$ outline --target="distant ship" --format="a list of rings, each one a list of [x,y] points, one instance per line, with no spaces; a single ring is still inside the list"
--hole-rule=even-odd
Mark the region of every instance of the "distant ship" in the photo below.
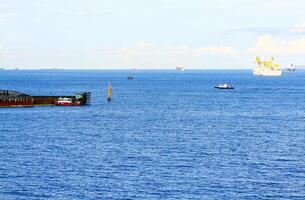
[[[296,69],[296,67],[292,64],[288,65],[286,68],[286,70],[291,71],[295,71]]]
[[[258,76],[280,76],[282,75],[282,71],[278,68],[280,67],[279,64],[277,64],[273,63],[273,57],[268,61],[261,61],[259,57],[256,57],[255,66],[253,70],[253,75]]]
[[[185,67],[181,65],[180,65],[176,67],[176,70],[184,72],[182,71],[185,71]]]

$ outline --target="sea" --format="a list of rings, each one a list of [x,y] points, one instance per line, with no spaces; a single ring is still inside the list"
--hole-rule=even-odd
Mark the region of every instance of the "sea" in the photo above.
[[[305,199],[305,71],[286,72],[280,77],[253,77],[251,70],[222,70],[155,71],[59,70],[1,70],[0,75],[0,89],[16,90],[31,95],[73,95],[78,92],[92,92],[92,100],[90,105],[79,107],[0,108],[0,200],[73,199],[132,199],[193,199],[219,200],[224,199],[270,199],[279,200],[286,199],[301,200]],[[235,90],[221,90],[213,88],[217,83],[231,83]],[[107,103],[107,86],[109,82],[112,89],[112,101]],[[127,80],[127,76],[133,76],[134,80]]]

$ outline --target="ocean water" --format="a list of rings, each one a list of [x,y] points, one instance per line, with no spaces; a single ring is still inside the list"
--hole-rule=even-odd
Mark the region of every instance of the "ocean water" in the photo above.
[[[183,73],[174,71],[82,71],[0,71],[0,89],[11,89],[34,95],[67,95],[82,91],[92,91],[92,105],[81,107],[0,108],[0,199],[6,200],[17,199],[204,199],[305,199],[305,71],[287,72],[281,77],[253,77],[250,71],[188,71]],[[229,82],[235,86],[234,90],[214,90],[214,85],[221,82]],[[111,103],[106,102],[107,81],[111,82],[113,99]],[[134,76],[135,80],[126,80],[129,75]]]

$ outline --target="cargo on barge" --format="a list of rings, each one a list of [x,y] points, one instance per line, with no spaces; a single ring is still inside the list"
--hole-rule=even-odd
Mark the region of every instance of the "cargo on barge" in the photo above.
[[[89,92],[78,93],[73,96],[30,96],[30,95],[15,91],[7,90],[0,90],[0,107],[22,107],[43,106],[81,106],[85,105],[90,104],[91,98],[91,93]]]

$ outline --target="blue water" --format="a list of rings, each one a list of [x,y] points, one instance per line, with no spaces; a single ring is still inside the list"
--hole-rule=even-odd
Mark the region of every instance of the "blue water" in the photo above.
[[[92,91],[92,105],[83,107],[58,107],[4,108],[0,109],[0,199],[6,200],[17,199],[190,199],[305,199],[305,72],[286,73],[281,77],[270,78],[264,77],[253,77],[250,71],[239,71],[190,71],[183,73],[172,71],[141,71],[137,73],[126,71],[0,71],[0,88],[17,90],[33,95],[66,95],[81,91]],[[216,83],[229,82],[235,86],[236,90],[218,90],[213,88]],[[111,81],[113,100],[110,104],[106,100],[107,81]],[[131,81],[126,80],[128,75],[133,75],[135,79]]]

